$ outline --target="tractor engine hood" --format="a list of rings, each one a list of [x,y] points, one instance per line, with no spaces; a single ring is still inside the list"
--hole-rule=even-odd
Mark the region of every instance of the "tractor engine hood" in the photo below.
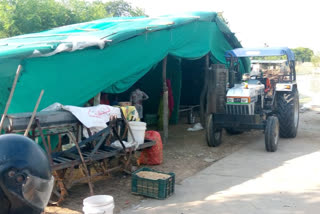
[[[227,102],[230,103],[245,103],[256,102],[258,97],[258,95],[263,95],[264,93],[265,86],[262,84],[251,84],[243,83],[241,84],[234,84],[236,85],[232,88],[228,90],[227,94]],[[248,102],[241,101],[241,98],[248,98],[247,101]],[[236,98],[240,98],[239,101],[237,101],[238,99]],[[233,99],[228,99],[229,98],[235,98]]]

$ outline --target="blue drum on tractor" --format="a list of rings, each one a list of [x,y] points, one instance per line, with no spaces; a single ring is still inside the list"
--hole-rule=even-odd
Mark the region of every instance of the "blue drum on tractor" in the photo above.
[[[264,130],[265,138],[265,147],[268,152],[276,152],[278,145],[279,137],[288,138],[294,138],[297,134],[299,119],[299,95],[296,81],[295,60],[293,52],[288,48],[267,48],[254,49],[240,48],[228,51],[225,55],[228,69],[216,69],[214,90],[215,95],[211,97],[215,106],[214,108],[208,108],[209,115],[207,118],[206,130],[207,144],[214,147],[219,146],[222,142],[222,132],[224,128],[228,134],[237,134],[254,129]],[[284,60],[260,60],[252,61],[250,73],[241,73],[240,69],[241,65],[241,58],[246,57],[265,57],[267,56],[283,56],[282,59],[287,58]]]

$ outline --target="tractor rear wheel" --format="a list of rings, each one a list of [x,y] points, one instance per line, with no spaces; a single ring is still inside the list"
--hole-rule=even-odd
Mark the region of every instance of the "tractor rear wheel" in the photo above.
[[[222,128],[219,128],[214,125],[213,120],[214,118],[213,114],[210,114],[208,117],[207,121],[206,132],[207,143],[209,147],[215,147],[219,146],[222,142]]]
[[[267,122],[265,130],[265,147],[268,152],[275,152],[277,149],[279,137],[279,122],[278,118],[274,116],[271,116],[267,118]]]
[[[298,126],[299,120],[299,95],[297,89],[295,89],[291,92],[287,93],[279,93],[277,96],[277,109],[280,126],[280,137],[287,138],[292,138],[296,137],[297,133]]]

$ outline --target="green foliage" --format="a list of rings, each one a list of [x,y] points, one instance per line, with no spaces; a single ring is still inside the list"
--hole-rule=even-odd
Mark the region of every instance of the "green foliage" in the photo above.
[[[299,47],[291,50],[294,52],[295,56],[295,60],[299,62],[311,62],[311,58],[314,56],[314,52],[311,49],[302,47]]]
[[[143,9],[134,7],[129,3],[123,0],[112,0],[114,1],[107,2],[106,9],[107,13],[114,17],[129,16],[144,16],[146,15]]]
[[[17,35],[41,31],[60,26],[95,20],[97,19],[114,16],[138,16],[145,15],[144,10],[140,8],[136,8],[123,0],[117,0],[109,2],[104,2],[101,0],[90,1],[82,0],[0,0],[0,38],[9,37]]]
[[[19,34],[29,33],[34,32],[41,31],[58,26],[69,24],[72,22],[71,18],[66,8],[61,4],[53,0],[17,0],[14,6],[14,10],[11,17],[12,21],[12,29],[9,29],[9,35],[11,36]]]
[[[320,67],[320,54],[316,54],[318,55],[314,55],[311,59],[311,61],[315,67]]]

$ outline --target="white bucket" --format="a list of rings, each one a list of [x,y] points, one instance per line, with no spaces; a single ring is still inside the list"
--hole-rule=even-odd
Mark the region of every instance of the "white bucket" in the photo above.
[[[83,212],[86,214],[113,214],[114,205],[114,201],[112,196],[106,195],[97,195],[89,197],[83,200]]]
[[[129,125],[131,129],[136,142],[139,144],[139,145],[144,143],[144,140],[146,128],[146,123],[142,122],[131,121],[130,120]],[[128,131],[128,142],[133,142],[133,139],[131,135],[130,131]]]

